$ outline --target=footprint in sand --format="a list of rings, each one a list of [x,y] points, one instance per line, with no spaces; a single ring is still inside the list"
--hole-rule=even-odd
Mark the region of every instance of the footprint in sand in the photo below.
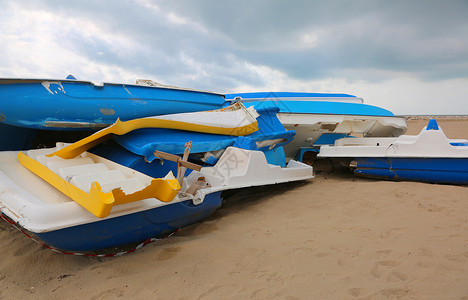
[[[380,257],[378,258],[383,258],[387,257],[391,254],[392,250],[378,250],[380,251],[376,251],[376,254]]]
[[[400,298],[406,296],[410,293],[410,290],[406,288],[391,288],[389,289],[384,289],[379,291],[379,295],[380,294],[388,298],[390,297],[395,298]]]
[[[424,256],[433,257],[432,250],[428,247],[421,247],[417,250],[420,252],[417,253],[419,257],[420,256]]]
[[[406,281],[408,278],[408,276],[404,274],[399,272],[394,271],[393,270],[392,275],[402,281]]]
[[[379,266],[376,262],[370,272],[372,276],[376,278],[380,278],[382,275],[382,273],[378,266]]]
[[[462,254],[460,255],[452,254],[450,255],[444,255],[444,258],[447,260],[454,262],[460,262],[460,263],[464,261],[464,258]]]
[[[15,251],[13,255],[14,256],[22,256],[37,250],[38,249],[32,248],[37,245],[32,244],[27,246],[30,246],[28,247],[22,247]]]
[[[377,263],[384,266],[396,266],[400,264],[400,263],[395,261],[389,260],[385,260],[383,261],[378,261]]]
[[[358,297],[364,294],[365,293],[365,289],[363,288],[352,288],[347,290],[348,294],[354,297]]]
[[[103,299],[106,297],[114,298],[118,298],[123,297],[126,293],[124,289],[122,288],[113,288],[101,292],[95,296],[90,299]]]
[[[264,271],[260,271],[261,274],[257,276],[257,279],[261,279],[262,281],[266,281],[268,282],[273,281],[278,282],[282,284],[284,281],[281,275],[276,272]]]
[[[170,247],[162,250],[161,254],[160,252],[156,259],[159,261],[166,260],[171,258],[177,255],[177,251],[178,252],[183,248],[179,247]]]
[[[443,207],[432,204],[423,204],[419,203],[418,206],[418,208],[431,212],[436,212],[444,210],[444,208]]]
[[[400,263],[396,261],[388,260],[382,260],[384,261],[380,261],[376,262],[370,272],[372,276],[376,278],[380,278],[385,274],[388,274],[389,270],[393,270],[392,269],[388,269],[388,267],[395,267],[399,265],[400,265]],[[407,280],[408,276],[404,274],[396,271],[392,271],[389,275],[387,275],[387,281],[394,281],[396,280],[403,281]]]
[[[203,223],[197,224],[184,228],[184,230],[179,233],[178,232],[178,236],[197,236],[206,235],[210,233],[218,230],[219,228],[215,223],[211,222],[205,222],[207,223]]]
[[[416,264],[417,267],[424,268],[429,268],[433,266],[434,264],[435,263],[431,260],[419,260]]]
[[[400,237],[401,235],[400,233],[401,231],[407,229],[403,227],[396,227],[394,228],[390,228],[384,231],[380,234],[380,236],[382,239],[386,239],[392,237]]]

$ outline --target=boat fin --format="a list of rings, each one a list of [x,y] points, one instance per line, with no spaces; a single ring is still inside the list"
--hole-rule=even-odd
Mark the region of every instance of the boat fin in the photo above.
[[[149,185],[142,189],[133,193],[127,194],[120,188],[115,188],[108,192],[103,192],[101,186],[98,182],[93,182],[88,193],[62,178],[44,165],[20,151],[18,155],[19,162],[25,167],[50,184],[93,214],[99,218],[107,217],[110,213],[113,206],[151,198],[155,198],[164,202],[171,202],[176,196],[181,187],[179,183],[173,176],[162,179],[161,178],[153,179]]]
[[[439,127],[437,123],[436,119],[430,119],[427,126],[426,125],[426,130],[439,130]]]

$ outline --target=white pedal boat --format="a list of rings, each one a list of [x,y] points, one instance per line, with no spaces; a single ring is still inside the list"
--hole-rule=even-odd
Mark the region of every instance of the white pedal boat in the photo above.
[[[164,202],[152,197],[112,206],[107,217],[100,218],[44,180],[21,165],[18,159],[19,152],[13,151],[0,152],[0,210],[2,215],[37,237],[52,247],[69,251],[93,251],[145,240],[151,237],[163,236],[207,217],[222,204],[221,192],[226,190],[301,180],[313,178],[312,167],[292,160],[285,168],[267,164],[264,152],[228,147],[214,167],[203,167],[180,180],[180,188],[170,202]],[[87,193],[97,181],[105,194],[118,190],[127,195],[134,194],[150,185],[154,179],[148,176],[93,154],[86,152],[72,159],[63,159],[56,156],[49,157],[45,156],[60,149],[64,146],[59,144],[57,148],[52,148],[27,151],[24,155],[57,174],[60,178]],[[163,180],[174,181],[170,174]]]

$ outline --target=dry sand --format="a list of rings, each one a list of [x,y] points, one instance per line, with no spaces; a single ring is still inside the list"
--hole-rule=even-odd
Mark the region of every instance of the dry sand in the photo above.
[[[228,198],[224,206],[206,221],[183,229],[170,238],[150,244],[136,252],[122,257],[98,259],[57,254],[40,246],[4,222],[0,222],[0,299],[112,299],[116,298],[187,299],[396,299],[468,299],[468,187],[407,182],[395,182],[356,178],[349,174],[321,174],[311,181],[246,191]],[[468,120],[441,120],[440,124],[450,138],[468,138]],[[426,124],[427,120],[409,120],[410,133],[417,133]]]

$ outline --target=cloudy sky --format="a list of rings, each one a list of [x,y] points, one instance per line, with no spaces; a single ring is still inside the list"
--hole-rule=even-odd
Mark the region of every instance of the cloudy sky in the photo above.
[[[150,79],[166,84],[225,93],[259,91],[299,91],[348,93],[364,98],[366,103],[386,108],[397,114],[468,114],[468,0],[434,0],[408,1],[404,0],[321,1],[313,0],[287,1],[247,0],[225,1],[208,0],[164,1],[138,0],[129,1],[93,0],[70,1],[56,0],[0,0],[0,77],[47,78],[64,78],[70,73],[79,79],[101,82],[134,83],[136,79]]]

